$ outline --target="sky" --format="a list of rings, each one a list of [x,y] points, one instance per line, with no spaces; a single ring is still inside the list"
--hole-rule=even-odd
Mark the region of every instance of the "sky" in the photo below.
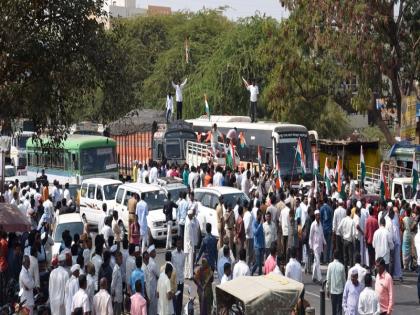
[[[280,4],[280,0],[137,0],[137,7],[145,8],[149,5],[159,5],[171,7],[172,11],[184,10],[197,11],[203,8],[203,7],[213,9],[223,6],[229,6],[230,8],[225,11],[225,15],[229,18],[235,20],[241,17],[251,16],[258,12],[279,19],[286,18],[288,15],[284,8]]]

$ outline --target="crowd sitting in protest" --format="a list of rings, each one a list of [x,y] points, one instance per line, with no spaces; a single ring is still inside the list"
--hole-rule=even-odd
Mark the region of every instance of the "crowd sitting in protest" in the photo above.
[[[159,177],[180,177],[189,190],[173,201],[169,194],[163,208],[169,231],[177,222],[178,234],[174,243],[169,236],[166,243],[165,263],[160,267],[156,260],[156,246],[151,243],[147,224],[148,206],[143,195],[133,194],[128,201],[129,224],[127,235],[118,224],[118,212],[108,209],[104,222],[98,228],[98,232],[92,232],[87,225],[81,235],[70,235],[69,231],[63,231],[61,245],[57,255],[52,256],[52,234],[56,215],[75,211],[75,200],[71,197],[67,184],[62,187],[57,181],[50,187],[45,175],[29,186],[17,183],[10,185],[0,201],[15,204],[30,220],[33,230],[27,234],[0,233],[0,284],[2,288],[10,287],[14,279],[23,292],[20,298],[32,314],[34,307],[34,293],[44,292],[48,299],[52,314],[122,314],[125,310],[135,314],[182,314],[184,282],[191,279],[197,287],[201,314],[211,314],[213,303],[212,283],[216,281],[223,283],[241,276],[274,273],[302,282],[302,272],[311,274],[314,282],[322,284],[325,279],[327,293],[331,298],[333,314],[354,314],[350,310],[389,314],[394,308],[393,279],[403,281],[404,271],[418,269],[420,248],[420,207],[402,200],[388,201],[365,198],[363,188],[353,181],[347,180],[341,193],[334,182],[329,192],[326,184],[314,182],[307,191],[302,187],[293,188],[287,181],[279,181],[275,172],[266,169],[254,170],[249,163],[245,168],[237,167],[233,170],[212,165],[190,166],[170,166],[164,163],[151,162],[146,165],[135,162],[131,179],[135,182],[155,183]],[[212,224],[206,223],[206,231],[201,231],[197,216],[198,204],[194,196],[194,188],[209,186],[225,186],[236,187],[249,197],[249,201],[239,200],[234,204],[225,203],[221,196],[216,208],[218,239],[212,234]],[[9,302],[8,290],[0,290],[0,305]],[[326,278],[322,276],[320,264],[328,265]],[[172,208],[176,208],[176,217],[172,216]]]

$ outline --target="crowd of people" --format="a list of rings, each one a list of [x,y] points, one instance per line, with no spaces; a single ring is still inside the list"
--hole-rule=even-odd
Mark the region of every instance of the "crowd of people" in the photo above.
[[[178,200],[172,200],[169,193],[163,207],[168,227],[168,235],[172,235],[171,229],[177,224],[178,235],[172,244],[172,237],[167,237],[165,263],[160,266],[156,260],[156,246],[149,242],[147,221],[148,206],[144,195],[133,194],[128,201],[129,225],[126,235],[118,224],[118,212],[110,210],[98,232],[91,232],[87,224],[81,235],[71,235],[68,229],[62,233],[62,242],[57,255],[52,255],[54,219],[58,214],[74,211],[73,204],[67,185],[61,186],[57,181],[50,187],[44,172],[38,182],[30,185],[15,183],[1,196],[1,202],[15,204],[31,220],[32,232],[20,234],[0,232],[0,286],[8,289],[17,281],[21,294],[20,298],[31,314],[35,311],[34,293],[42,292],[48,299],[52,314],[121,314],[125,311],[134,314],[182,314],[184,282],[191,279],[196,285],[201,314],[211,314],[213,309],[213,285],[247,275],[275,273],[302,282],[303,272],[311,274],[314,282],[322,284],[326,280],[326,290],[331,299],[333,314],[390,314],[394,306],[393,280],[403,281],[403,270],[414,270],[420,263],[418,256],[420,252],[420,207],[402,200],[388,201],[375,200],[364,197],[362,189],[349,180],[344,188],[345,194],[337,192],[335,182],[328,193],[326,185],[313,183],[307,191],[302,187],[293,188],[288,182],[281,188],[274,172],[263,170],[259,172],[249,166],[233,170],[208,165],[203,167],[173,166],[152,162],[145,167],[135,162],[132,180],[150,183],[159,177],[180,177],[189,188],[189,192],[181,193]],[[235,204],[226,203],[221,196],[215,210],[217,220],[218,240],[212,233],[212,224],[206,223],[206,231],[201,231],[197,216],[198,204],[194,196],[194,188],[208,186],[235,186],[249,198],[237,200]],[[0,290],[0,306],[10,301],[9,290]],[[321,274],[321,264],[328,265],[326,277]],[[420,275],[418,296],[420,301]],[[171,216],[175,207],[176,217]]]

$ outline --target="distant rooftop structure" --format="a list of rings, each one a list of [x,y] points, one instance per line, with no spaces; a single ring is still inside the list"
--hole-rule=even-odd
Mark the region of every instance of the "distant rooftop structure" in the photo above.
[[[172,13],[171,8],[171,7],[164,6],[148,5],[147,13],[149,16],[162,15],[169,15]]]

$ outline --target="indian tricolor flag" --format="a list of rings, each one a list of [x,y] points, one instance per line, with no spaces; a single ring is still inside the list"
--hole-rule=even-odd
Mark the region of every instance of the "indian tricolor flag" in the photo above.
[[[302,143],[300,138],[298,138],[297,145],[296,158],[299,164],[297,164],[301,167],[302,171],[302,175],[304,175],[306,172],[306,162],[303,148]]]
[[[281,175],[280,164],[279,160],[277,159],[276,167],[277,173],[276,188],[279,189],[283,187],[283,183]]]
[[[258,145],[257,150],[258,150],[257,155],[258,164],[261,166],[262,164],[262,160],[261,147],[262,146]]]
[[[419,179],[418,168],[415,154],[414,152],[413,159],[412,177],[412,180],[413,192],[417,192],[420,188],[419,187]]]
[[[243,148],[247,145],[246,142],[245,137],[243,132],[240,132],[239,135],[239,140],[241,148]]]
[[[341,193],[342,189],[341,169],[341,163],[339,155],[337,158],[335,173],[335,177],[337,184],[337,191]]]
[[[364,182],[366,174],[366,167],[364,157],[363,150],[363,146],[361,146],[360,153],[360,167],[361,181],[362,189],[364,186]]]
[[[380,189],[381,199],[384,200],[389,200],[390,198],[390,194],[388,184],[385,176],[384,169],[384,162],[381,163],[380,172]]]
[[[204,97],[205,101],[205,111],[208,117],[209,121],[210,121],[211,116],[210,115],[210,110],[209,105],[207,100],[207,96],[205,93]]]
[[[327,156],[325,160],[324,171],[324,181],[326,185],[326,192],[328,196],[331,190],[331,184],[329,174],[328,162],[328,158]]]

